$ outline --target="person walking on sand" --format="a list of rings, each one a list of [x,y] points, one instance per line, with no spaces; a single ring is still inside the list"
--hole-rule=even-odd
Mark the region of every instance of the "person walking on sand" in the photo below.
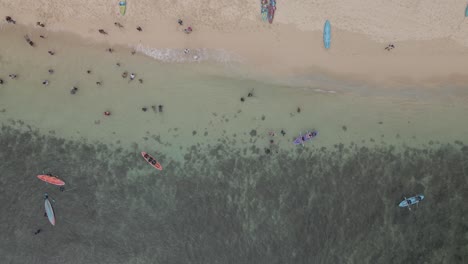
[[[34,47],[35,45],[35,43],[30,39],[28,35],[25,35],[24,37],[26,41],[27,41],[30,46]]]
[[[183,24],[183,23],[182,19],[178,19],[178,23],[181,27]]]
[[[188,34],[189,34],[193,31],[191,27],[190,26],[185,29],[184,30],[185,33]]]
[[[10,16],[6,16],[5,19],[8,23],[16,24],[16,21],[11,18]]]

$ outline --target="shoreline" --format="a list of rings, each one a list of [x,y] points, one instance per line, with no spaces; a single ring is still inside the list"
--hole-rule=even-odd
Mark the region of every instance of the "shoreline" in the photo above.
[[[194,28],[194,32],[188,35],[183,33],[182,28],[176,22],[163,17],[159,17],[142,23],[143,32],[138,32],[135,28],[137,24],[130,17],[103,16],[98,25],[92,19],[87,23],[69,19],[58,22],[46,22],[46,28],[35,27],[33,21],[42,21],[34,15],[15,14],[7,10],[2,10],[0,14],[2,18],[3,27],[8,29],[20,25],[26,26],[36,36],[36,32],[61,31],[74,34],[96,43],[131,47],[144,46],[155,50],[174,49],[180,50],[189,49],[204,49],[213,51],[220,50],[232,55],[250,70],[254,70],[260,74],[275,76],[281,78],[293,78],[297,76],[322,75],[344,81],[350,81],[382,87],[392,87],[404,85],[432,87],[449,84],[460,86],[468,81],[468,75],[465,70],[468,65],[464,55],[468,55],[468,47],[463,46],[448,38],[431,40],[405,41],[395,43],[396,48],[390,51],[383,50],[386,44],[373,41],[370,36],[344,31],[332,26],[332,48],[326,51],[323,47],[321,31],[303,31],[294,25],[280,24],[267,25],[259,21],[245,21],[251,26],[243,26],[229,31],[191,24]],[[7,13],[17,20],[17,25],[7,24],[3,19]],[[114,26],[114,22],[124,23],[125,29],[120,29]],[[110,34],[105,36],[98,33],[99,27],[104,29]]]

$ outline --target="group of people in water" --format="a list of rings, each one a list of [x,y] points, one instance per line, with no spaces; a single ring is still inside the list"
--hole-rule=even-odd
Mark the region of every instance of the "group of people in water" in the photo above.
[[[125,79],[129,77],[129,83],[137,79],[140,84],[143,84],[143,78],[137,78],[137,73],[131,73],[124,71],[120,76]],[[162,113],[164,107],[161,103],[160,105],[152,105],[151,108],[154,112],[158,112]],[[24,38],[27,43],[32,47],[36,47],[36,44],[29,35],[25,35]],[[70,90],[70,94],[74,95],[78,93],[79,89],[77,86],[73,86]],[[16,21],[10,16],[6,16],[5,19],[8,23],[16,24]],[[49,85],[49,80],[46,79],[42,81],[42,85],[46,86]],[[109,33],[103,29],[98,29],[98,32],[105,35]],[[10,79],[17,79],[18,75],[16,74],[9,74]],[[114,25],[120,28],[125,27],[120,23],[115,21]],[[45,27],[45,24],[41,22],[37,22],[36,25],[43,28]],[[108,110],[104,112],[104,116],[110,116],[111,112]],[[48,71],[49,74],[54,74],[55,70],[50,68]],[[48,54],[51,55],[55,55],[55,52],[49,49]],[[143,107],[140,109],[144,112],[148,111],[148,107]],[[140,26],[137,26],[136,29],[141,32],[144,29]],[[110,53],[114,52],[115,49],[109,48],[106,50]],[[98,86],[102,86],[102,81],[97,81],[96,84]],[[0,78],[0,86],[6,82]],[[178,24],[183,26],[183,21],[179,19]],[[86,70],[87,74],[92,74],[92,70]],[[116,62],[116,66],[120,67],[121,66],[120,62]],[[131,51],[132,55],[137,54],[135,50]],[[41,35],[40,38],[45,38],[45,36]],[[191,27],[189,27],[189,31],[192,31]],[[186,48],[186,53],[190,52]]]

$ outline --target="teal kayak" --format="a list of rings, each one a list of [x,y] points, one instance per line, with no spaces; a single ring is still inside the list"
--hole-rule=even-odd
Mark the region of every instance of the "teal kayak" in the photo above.
[[[326,49],[328,49],[330,48],[331,40],[331,26],[329,21],[327,19],[324,26],[323,37],[324,45]]]
[[[468,4],[465,10],[465,17],[468,17]]]

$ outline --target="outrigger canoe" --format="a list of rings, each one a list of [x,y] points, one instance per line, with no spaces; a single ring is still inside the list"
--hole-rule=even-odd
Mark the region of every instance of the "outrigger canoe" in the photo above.
[[[296,145],[304,144],[306,142],[314,138],[318,135],[318,131],[314,130],[311,132],[308,131],[306,134],[302,135],[301,135],[294,140],[293,143]]]
[[[55,225],[55,217],[53,209],[51,204],[48,198],[47,192],[45,195],[44,193],[45,205],[45,210],[49,221],[54,227]]]
[[[141,152],[141,153],[143,157],[150,165],[159,170],[162,170],[162,167],[160,163],[158,162],[151,156],[145,152]]]
[[[268,9],[268,15],[267,15],[269,23],[271,24],[273,22],[274,16],[276,9],[276,0],[270,0],[270,1]]]
[[[424,199],[424,195],[416,195],[416,196],[408,198],[405,198],[401,203],[400,201],[399,207],[403,207],[402,208],[417,204]]]
[[[59,186],[64,186],[65,184],[66,183],[62,180],[56,177],[49,175],[37,175],[37,178],[48,183]]]

